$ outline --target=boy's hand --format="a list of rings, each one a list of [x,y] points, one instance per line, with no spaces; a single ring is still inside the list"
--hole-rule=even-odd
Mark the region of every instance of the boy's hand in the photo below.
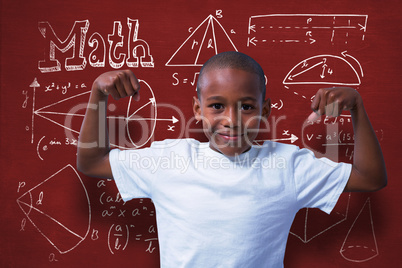
[[[92,90],[95,92],[100,92],[105,96],[112,95],[113,98],[117,100],[129,96],[133,96],[134,100],[138,101],[140,96],[139,93],[140,86],[138,81],[132,71],[128,70],[118,70],[104,73],[101,75],[94,81]]]
[[[323,88],[318,90],[312,103],[311,108],[314,112],[308,117],[308,121],[315,122],[321,115],[325,115],[331,117],[336,117],[340,115],[343,111],[356,109],[360,105],[361,99],[360,95],[355,89],[347,87],[335,87],[333,88]]]

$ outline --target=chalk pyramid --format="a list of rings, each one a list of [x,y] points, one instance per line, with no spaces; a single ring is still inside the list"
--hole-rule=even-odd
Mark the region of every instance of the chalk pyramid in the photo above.
[[[209,15],[192,33],[177,50],[168,61],[165,65],[168,66],[202,66],[205,61],[211,57],[221,52],[237,50],[235,46],[225,30],[218,20],[211,15]]]
[[[347,235],[341,248],[340,253],[345,259],[354,262],[364,262],[369,260],[379,255],[377,243],[374,230],[373,221],[371,210],[370,198],[368,198],[349,230]]]

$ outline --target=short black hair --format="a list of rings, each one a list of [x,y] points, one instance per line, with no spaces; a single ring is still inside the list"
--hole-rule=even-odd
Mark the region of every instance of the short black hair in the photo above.
[[[197,84],[197,96],[200,100],[201,89],[200,84],[201,79],[202,81],[203,74],[209,70],[216,69],[232,68],[235,69],[243,70],[248,72],[257,74],[259,78],[261,91],[264,101],[266,92],[265,77],[262,67],[255,60],[249,56],[243,53],[235,51],[226,51],[228,52],[223,52],[216,55],[207,60],[201,68]]]

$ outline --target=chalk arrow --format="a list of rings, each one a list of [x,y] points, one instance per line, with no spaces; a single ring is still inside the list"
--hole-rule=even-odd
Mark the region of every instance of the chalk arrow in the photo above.
[[[41,86],[40,85],[38,82],[36,77],[35,76],[34,80],[30,85],[30,87],[36,88]]]
[[[249,30],[253,30],[251,31],[256,32],[255,28],[256,26],[255,25],[251,25],[250,27],[249,25]],[[250,34],[250,31],[249,32]]]
[[[316,42],[316,40],[312,38],[309,38],[310,42],[310,44],[312,44]]]
[[[292,144],[293,143],[297,140],[298,140],[298,137],[293,134],[291,134],[291,137],[287,138],[273,139],[270,141],[283,141],[290,140]]]
[[[173,117],[169,119],[159,118],[128,118],[125,120],[130,121],[153,121],[151,120],[158,121],[170,121],[175,124],[176,123],[179,121],[178,119],[173,116],[171,116]]]
[[[298,137],[296,135],[292,134],[291,133],[291,137],[287,138],[272,139],[269,141],[286,141],[288,140],[292,142],[290,143],[294,143],[297,139],[298,141]],[[255,140],[256,143],[263,142],[265,141],[263,140]]]
[[[322,74],[320,74],[320,76],[322,79],[325,78],[325,74],[324,76],[325,70],[327,66],[326,64],[323,64],[322,69],[323,67]]]
[[[364,30],[362,31],[366,32],[366,26],[364,26],[358,23],[359,27],[360,25],[360,30]]]
[[[341,51],[342,56],[346,57],[344,58],[348,57],[352,58],[358,65],[360,69],[361,75],[363,78],[364,76],[362,67],[360,63],[357,59],[352,56],[348,54],[347,55],[347,51],[343,51],[342,53]]]
[[[31,138],[31,143],[33,143],[34,137],[34,115],[36,114],[35,107],[35,94],[36,88],[40,87],[40,84],[38,82],[36,77],[35,77],[33,82],[31,83],[29,87],[33,88],[33,92],[32,113],[32,118],[31,133],[32,131]]]
[[[139,108],[133,113],[128,117],[128,120],[137,113],[137,112],[145,107],[150,104],[153,106],[155,106],[155,98],[149,98],[149,102],[145,104]]]
[[[258,42],[258,40],[254,38],[257,38],[255,37],[251,38],[252,39],[248,38],[248,43],[250,43],[254,45],[255,46],[256,46],[256,42]]]
[[[322,64],[326,65],[325,64],[325,61],[321,61],[323,62],[320,62],[314,65],[309,67],[310,68],[305,69],[302,71],[291,76],[293,78],[306,72]],[[291,78],[290,80],[292,80]]]

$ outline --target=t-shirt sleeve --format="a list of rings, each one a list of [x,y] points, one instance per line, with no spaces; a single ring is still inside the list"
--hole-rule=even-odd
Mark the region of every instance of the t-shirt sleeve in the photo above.
[[[114,149],[109,152],[109,159],[114,180],[121,196],[125,202],[134,198],[151,198],[152,183],[156,174],[154,169],[152,169],[152,162],[155,156],[155,151],[149,148],[144,149],[130,150],[124,150]]]
[[[294,154],[294,177],[296,190],[297,200],[301,208],[305,207],[312,208],[318,208],[329,214],[335,206],[349,179],[351,171],[352,165],[347,163],[337,163],[325,158],[316,158],[313,153],[313,152],[307,149],[298,149]]]

